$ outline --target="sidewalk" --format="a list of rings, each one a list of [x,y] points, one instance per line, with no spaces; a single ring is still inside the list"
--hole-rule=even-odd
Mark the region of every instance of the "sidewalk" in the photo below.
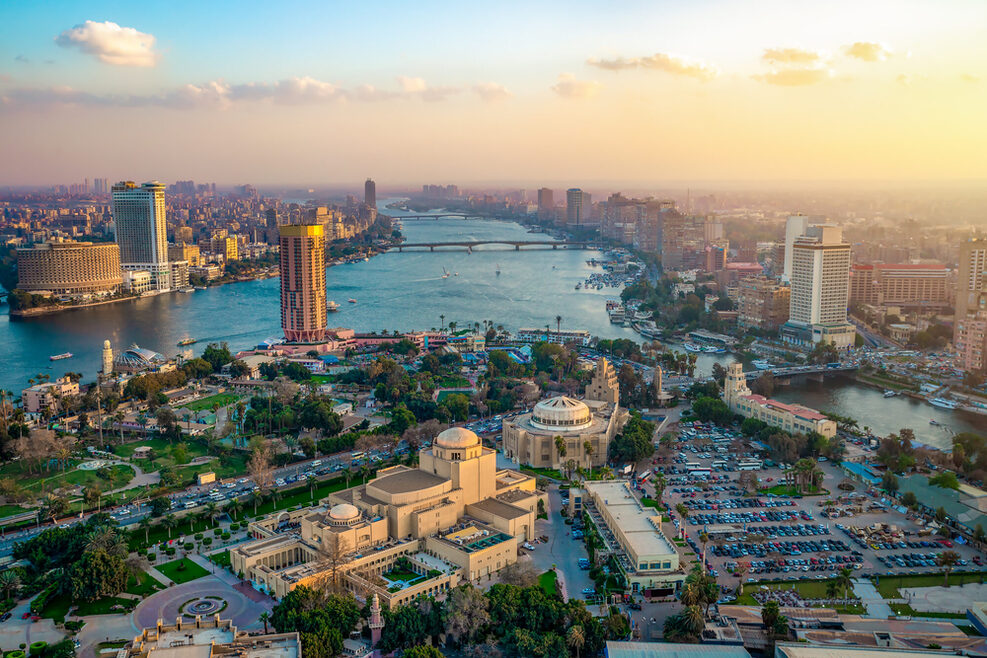
[[[860,599],[867,611],[868,616],[881,619],[894,618],[895,614],[885,600],[876,589],[873,584],[869,579],[861,578],[855,578],[853,581],[853,588],[854,592]]]

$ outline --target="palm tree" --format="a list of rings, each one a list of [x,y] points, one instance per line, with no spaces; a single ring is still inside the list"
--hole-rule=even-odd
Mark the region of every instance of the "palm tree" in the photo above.
[[[225,509],[228,515],[230,515],[235,522],[238,512],[242,511],[243,507],[243,503],[237,498],[233,498],[226,504]]]
[[[264,500],[264,494],[260,489],[256,489],[251,492],[250,499],[252,503],[254,508],[254,513],[256,517],[257,512],[257,508],[260,503]]]
[[[195,522],[199,520],[199,515],[195,513],[188,513],[185,518],[189,521],[190,527],[190,534],[194,532],[194,528]]]
[[[3,594],[4,599],[11,599],[16,597],[20,591],[21,585],[20,577],[16,571],[8,569],[0,573],[0,590]]]
[[[840,590],[840,588],[836,581],[831,581],[827,582],[826,589],[826,594],[828,599],[832,601],[836,599]]]
[[[576,658],[579,658],[580,651],[585,643],[585,636],[582,625],[575,624],[570,627],[566,634],[566,645],[571,649],[575,649]]]
[[[584,453],[588,463],[591,467],[592,461],[592,456],[594,452],[593,446],[591,441],[587,440],[583,443]]]
[[[123,412],[118,410],[113,417],[117,424],[120,434],[120,439],[121,445],[124,441],[123,426],[123,422],[125,417]]]
[[[173,514],[169,514],[162,518],[160,524],[168,530],[168,534],[169,540],[172,536],[172,531],[178,524],[178,520]]]
[[[202,513],[202,517],[215,526],[217,518],[223,514],[216,502],[208,502],[206,505]]]
[[[699,540],[702,545],[702,561],[701,563],[704,570],[706,569],[706,547],[709,540],[708,534],[704,531],[702,531],[699,536]]]
[[[264,626],[264,633],[267,634],[268,630],[268,623],[271,618],[270,612],[265,611],[259,615],[259,620],[263,622]]]
[[[310,496],[313,501],[314,499],[314,490],[317,483],[317,479],[314,475],[310,475],[306,477],[307,484],[308,482],[310,489]]]
[[[688,630],[690,635],[698,638],[705,626],[705,615],[702,608],[698,605],[691,605],[686,607],[682,614],[685,625]]]
[[[559,457],[559,462],[562,463],[562,458],[566,456],[567,452],[566,444],[565,440],[561,435],[557,435],[554,439],[554,443]]]
[[[562,318],[560,315],[556,315],[555,319],[557,323],[557,334],[561,335],[560,334],[560,326]]]
[[[445,329],[445,322],[444,320],[445,316],[444,314],[440,314],[440,325],[442,330],[444,331]]]
[[[952,569],[960,559],[959,554],[951,550],[947,550],[939,554],[936,559],[937,565],[943,569],[944,575],[944,587],[949,587],[948,577]]]
[[[849,597],[849,591],[852,587],[852,569],[848,567],[845,567],[840,569],[835,580],[844,593],[844,605]]]
[[[605,465],[600,468],[599,473],[600,478],[605,480],[609,480],[614,478],[614,473],[612,468],[608,465]]]
[[[149,543],[149,531],[151,527],[151,523],[149,517],[143,517],[138,524],[138,528],[145,532],[145,543]]]

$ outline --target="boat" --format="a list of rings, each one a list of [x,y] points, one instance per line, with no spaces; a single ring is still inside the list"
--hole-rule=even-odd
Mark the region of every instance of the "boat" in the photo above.
[[[50,360],[53,361],[71,358],[74,356],[70,351],[65,353],[57,354],[49,357]]]
[[[752,363],[758,370],[768,370],[773,367],[771,363],[767,360],[763,359],[753,360]]]
[[[702,350],[705,353],[715,353],[720,349],[714,346],[710,345],[708,346],[704,346]]]
[[[205,290],[208,288],[205,286],[195,286],[195,290]]]
[[[195,338],[186,338],[181,340],[176,344],[179,346],[185,346],[194,344],[199,341]]]
[[[181,291],[183,293],[192,293],[196,290],[195,289],[194,287],[185,287],[187,288],[182,288]]]
[[[683,346],[686,351],[697,353],[701,352],[704,350],[701,346],[691,343],[684,343]]]
[[[356,304],[358,300],[351,298],[347,300],[349,303]]]
[[[582,284],[581,283],[577,283],[575,287],[575,290],[579,290],[582,288]]]
[[[927,400],[930,404],[936,407],[946,409],[957,409],[958,403],[952,400],[945,399],[945,398],[938,397]]]
[[[335,312],[339,310],[340,307],[339,304],[334,301],[330,300],[327,304],[327,310],[331,312]]]
[[[501,269],[499,263],[498,263],[496,267],[495,273],[498,277],[501,273]]]
[[[929,424],[933,426],[940,426],[941,424],[940,422],[934,419],[930,419]]]
[[[898,395],[898,392],[889,389],[884,391],[883,396],[885,398],[889,398],[894,397]]]
[[[455,271],[454,276],[459,276],[459,274],[460,273],[456,272]]]
[[[443,265],[443,274],[441,278],[443,278],[444,279],[449,278],[450,274]]]

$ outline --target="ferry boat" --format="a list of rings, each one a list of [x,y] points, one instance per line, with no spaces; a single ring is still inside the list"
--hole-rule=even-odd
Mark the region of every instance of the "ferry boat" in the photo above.
[[[957,409],[958,403],[954,401],[939,397],[936,398],[933,398],[927,401],[931,404],[936,407],[946,409]]]
[[[761,359],[752,361],[752,364],[759,370],[768,370],[772,368],[772,364],[768,361],[764,359]]]
[[[74,356],[71,352],[64,353],[53,355],[49,357],[50,361],[54,361],[59,360],[71,358]]]
[[[699,353],[703,352],[703,348],[696,344],[687,342],[683,344],[684,349],[689,352]]]
[[[718,348],[714,346],[710,345],[708,346],[704,346],[701,350],[705,353],[715,353],[719,352],[723,349],[722,348]]]
[[[347,300],[349,301],[348,302],[352,304],[356,304],[358,300],[351,298]]]
[[[179,346],[185,346],[194,344],[199,341],[195,338],[186,338],[181,340],[176,344]]]
[[[611,323],[618,324],[624,324],[626,318],[625,313],[624,307],[622,305],[618,305],[609,310],[609,318]]]
[[[330,312],[334,312],[338,311],[340,307],[339,304],[334,301],[330,300],[327,304],[327,310]]]

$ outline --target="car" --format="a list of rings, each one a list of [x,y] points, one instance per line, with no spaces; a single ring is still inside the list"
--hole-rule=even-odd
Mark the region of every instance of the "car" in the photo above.
[[[11,612],[7,612],[2,615],[0,615],[0,622],[6,621],[7,620],[11,618]]]
[[[642,610],[642,605],[637,602],[633,602],[628,604],[628,608],[632,610]]]
[[[593,588],[584,588],[581,593],[584,595],[595,595],[597,591]]]

